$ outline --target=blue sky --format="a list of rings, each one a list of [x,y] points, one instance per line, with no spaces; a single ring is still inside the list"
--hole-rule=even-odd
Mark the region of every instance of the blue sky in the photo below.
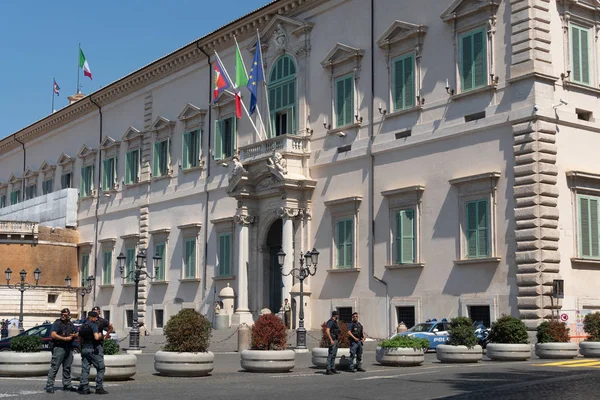
[[[78,60],[78,42],[83,49],[93,75],[93,81],[81,74],[82,92],[87,95],[106,85],[216,29],[270,2],[269,0],[173,0],[169,1],[147,0],[108,0],[91,2],[68,0],[53,1],[44,0],[0,1],[0,74],[2,81],[2,89],[0,97],[0,139],[14,133],[51,113],[53,76],[61,88],[59,97],[55,97],[55,110],[67,105],[67,97],[76,91]]]

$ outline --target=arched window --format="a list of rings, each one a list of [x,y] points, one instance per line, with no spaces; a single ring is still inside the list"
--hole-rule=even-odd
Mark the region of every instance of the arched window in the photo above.
[[[288,55],[284,55],[276,60],[270,74],[269,87],[269,103],[271,124],[272,128],[271,133],[272,136],[278,136],[284,134],[296,134],[296,67],[292,58]]]

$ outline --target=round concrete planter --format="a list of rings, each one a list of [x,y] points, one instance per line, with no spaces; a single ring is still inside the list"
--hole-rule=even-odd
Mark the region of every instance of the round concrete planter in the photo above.
[[[420,349],[418,350],[411,348],[387,348],[377,347],[376,352],[376,360],[379,364],[387,366],[416,366],[421,365],[424,361],[424,350]]]
[[[319,368],[326,368],[326,364],[328,353],[328,348],[316,347],[312,349],[312,364]],[[338,348],[337,354],[335,360],[335,369],[348,369],[349,365],[350,350],[347,348]]]
[[[43,351],[35,353],[24,353],[9,351],[0,352],[0,376],[22,377],[33,376],[43,376],[47,375],[50,368],[51,358],[52,356],[50,351]]]
[[[214,368],[214,354],[210,351],[203,353],[182,353],[159,351],[154,355],[154,369],[162,375],[168,376],[187,377],[192,377],[205,376],[211,373]]]
[[[565,343],[557,342],[552,342],[550,343],[540,343],[536,344],[535,349],[535,353],[539,358],[544,359],[571,359],[577,357],[579,354],[579,348],[578,344],[569,342]]]
[[[241,367],[245,370],[251,372],[263,372],[274,373],[287,372],[294,368],[295,364],[295,352],[292,350],[245,350],[241,352]]]
[[[106,369],[105,371],[104,380],[109,381],[117,381],[126,380],[134,376],[136,372],[137,356],[130,354],[118,354],[116,355],[105,355],[104,360]],[[81,377],[82,369],[82,359],[80,354],[76,354],[73,359],[72,370],[72,376],[78,379]],[[90,366],[89,379],[91,380],[95,379],[97,372],[95,367]]]
[[[600,358],[600,342],[583,341],[579,343],[580,352],[584,357],[599,358]]]
[[[531,358],[531,348],[530,344],[518,344],[496,343],[489,343],[486,347],[486,354],[488,358],[497,361],[525,361]]]
[[[482,346],[477,345],[470,349],[465,346],[441,345],[436,346],[436,353],[437,359],[443,363],[476,363],[482,360],[483,354]]]

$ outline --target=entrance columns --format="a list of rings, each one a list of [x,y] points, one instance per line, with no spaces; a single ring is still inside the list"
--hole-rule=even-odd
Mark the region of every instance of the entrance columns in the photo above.
[[[236,262],[237,266],[237,274],[236,278],[237,288],[237,298],[238,296],[237,308],[232,318],[232,326],[236,326],[245,323],[249,325],[253,325],[253,319],[248,307],[248,272],[249,250],[249,226],[255,222],[256,217],[243,214],[239,214],[234,217],[234,221],[236,225],[236,230],[237,258]]]
[[[291,275],[287,276],[292,270],[295,257],[294,254],[294,244],[293,219],[299,215],[299,208],[281,207],[277,211],[277,216],[282,219],[282,248],[286,255],[285,261],[282,267],[282,301],[286,298],[291,301],[290,297],[290,293],[292,289],[293,282],[293,278]]]

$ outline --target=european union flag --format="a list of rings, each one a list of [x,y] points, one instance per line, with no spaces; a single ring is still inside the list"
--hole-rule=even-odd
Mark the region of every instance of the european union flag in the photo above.
[[[248,82],[247,87],[251,94],[250,108],[249,113],[252,114],[255,112],[257,101],[258,84],[264,81],[263,67],[261,50],[260,39],[257,41],[256,48],[254,58],[249,74]]]

